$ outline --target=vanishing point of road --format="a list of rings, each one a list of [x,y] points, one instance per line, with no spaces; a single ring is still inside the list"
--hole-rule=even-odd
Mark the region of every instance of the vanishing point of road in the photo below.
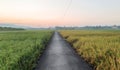
[[[76,53],[72,48],[61,36],[58,32],[55,32],[53,35],[53,36],[45,51],[42,56],[41,56],[37,66],[35,70],[93,70],[81,57],[80,58],[78,54],[76,54]]]

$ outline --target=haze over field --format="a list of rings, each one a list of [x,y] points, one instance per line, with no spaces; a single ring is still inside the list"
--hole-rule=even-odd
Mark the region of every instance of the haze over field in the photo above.
[[[41,27],[58,26],[78,26],[95,25],[120,25],[120,0],[72,0],[72,3],[71,0],[0,0],[0,23],[8,23],[31,26],[36,27]],[[70,1],[71,3],[71,4],[68,10],[68,8]],[[66,14],[64,17],[65,12]],[[67,9],[67,13],[66,12]]]

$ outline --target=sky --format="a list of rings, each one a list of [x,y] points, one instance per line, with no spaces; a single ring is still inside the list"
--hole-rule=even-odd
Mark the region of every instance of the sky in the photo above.
[[[107,25],[120,25],[120,0],[72,0],[72,3],[71,0],[0,0],[0,24],[3,23],[17,24],[26,26],[41,27],[46,27],[63,26],[86,26]],[[70,3],[71,1],[71,5]]]

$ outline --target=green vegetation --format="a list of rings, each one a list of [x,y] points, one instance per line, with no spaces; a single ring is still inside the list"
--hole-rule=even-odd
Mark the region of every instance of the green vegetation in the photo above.
[[[33,70],[33,69],[36,65],[36,63],[39,57],[43,51],[50,38],[52,34],[52,31],[22,31],[14,32],[10,31],[12,32],[0,32],[0,70]]]
[[[8,31],[19,30],[25,30],[21,28],[16,28],[6,27],[0,27],[0,31]]]
[[[93,65],[95,70],[120,70],[120,30],[77,30],[69,31],[71,30],[67,30],[65,31],[60,31],[63,37],[66,38],[66,39],[75,49],[81,57],[82,57],[88,62],[92,65]]]

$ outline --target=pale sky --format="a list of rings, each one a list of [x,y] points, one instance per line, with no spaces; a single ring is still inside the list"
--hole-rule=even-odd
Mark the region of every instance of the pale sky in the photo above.
[[[39,27],[59,26],[78,26],[95,25],[120,25],[120,0],[72,0],[71,6],[69,8],[65,16],[64,15],[65,12],[69,4],[70,0],[0,0],[0,23],[8,23],[24,25]]]

